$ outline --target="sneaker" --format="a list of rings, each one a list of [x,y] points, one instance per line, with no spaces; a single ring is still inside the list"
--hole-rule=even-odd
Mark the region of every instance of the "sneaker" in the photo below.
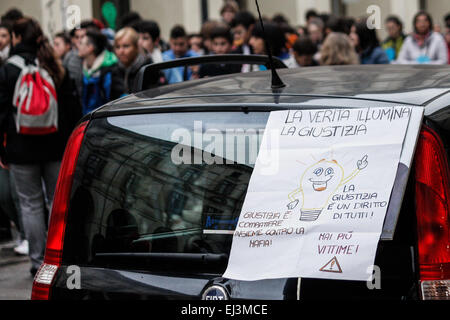
[[[25,256],[29,254],[29,245],[27,240],[23,240],[20,244],[20,245],[14,248],[14,252],[19,255],[23,255]]]

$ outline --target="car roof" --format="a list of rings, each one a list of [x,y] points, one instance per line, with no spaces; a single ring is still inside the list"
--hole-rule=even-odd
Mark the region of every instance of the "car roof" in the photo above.
[[[450,66],[414,65],[356,65],[352,66],[332,66],[285,69],[277,70],[286,87],[279,91],[272,90],[270,86],[270,71],[235,74],[190,81],[161,87],[130,95],[107,105],[101,109],[102,113],[109,111],[123,110],[128,108],[191,104],[238,103],[242,104],[249,103],[274,104],[274,96],[281,97],[285,103],[292,103],[299,100],[301,96],[327,98],[342,98],[395,103],[413,105],[424,105],[442,96],[450,94]]]

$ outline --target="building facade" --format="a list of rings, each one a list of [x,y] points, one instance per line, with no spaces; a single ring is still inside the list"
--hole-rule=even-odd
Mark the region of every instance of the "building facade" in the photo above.
[[[315,9],[320,13],[331,13],[358,17],[374,13],[379,15],[381,23],[379,30],[380,38],[385,36],[383,21],[388,15],[393,14],[399,16],[404,23],[406,32],[412,32],[412,19],[415,13],[422,9],[431,13],[436,24],[443,26],[443,17],[450,12],[450,0],[277,0],[258,0],[264,15],[270,17],[278,13],[284,14],[293,26],[305,25],[305,12],[310,9]],[[207,19],[220,19],[220,9],[225,0],[109,0],[115,4],[118,10],[118,17],[130,11],[136,11],[144,18],[156,20],[160,24],[163,38],[167,38],[173,25],[178,24],[184,25],[188,32],[198,32],[203,21]],[[39,20],[47,34],[51,35],[63,29],[68,29],[81,20],[92,18],[101,18],[101,7],[107,0],[1,0],[0,5],[0,13],[2,14],[10,8],[15,7],[20,9],[27,15],[32,16]],[[238,0],[240,8],[249,10],[256,14],[257,10],[254,0]]]

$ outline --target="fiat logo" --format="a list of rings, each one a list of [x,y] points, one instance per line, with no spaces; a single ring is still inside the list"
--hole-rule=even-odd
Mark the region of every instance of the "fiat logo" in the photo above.
[[[211,286],[205,290],[202,296],[202,300],[229,300],[228,294],[224,288],[219,286]]]

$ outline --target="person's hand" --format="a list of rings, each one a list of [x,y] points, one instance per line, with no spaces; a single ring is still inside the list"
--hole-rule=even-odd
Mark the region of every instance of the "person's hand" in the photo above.
[[[294,208],[298,205],[299,201],[300,200],[296,200],[292,202],[287,205],[288,209],[291,210],[296,209]]]
[[[357,164],[358,170],[362,170],[366,168],[368,165],[368,157],[366,154],[362,159],[357,161]]]

